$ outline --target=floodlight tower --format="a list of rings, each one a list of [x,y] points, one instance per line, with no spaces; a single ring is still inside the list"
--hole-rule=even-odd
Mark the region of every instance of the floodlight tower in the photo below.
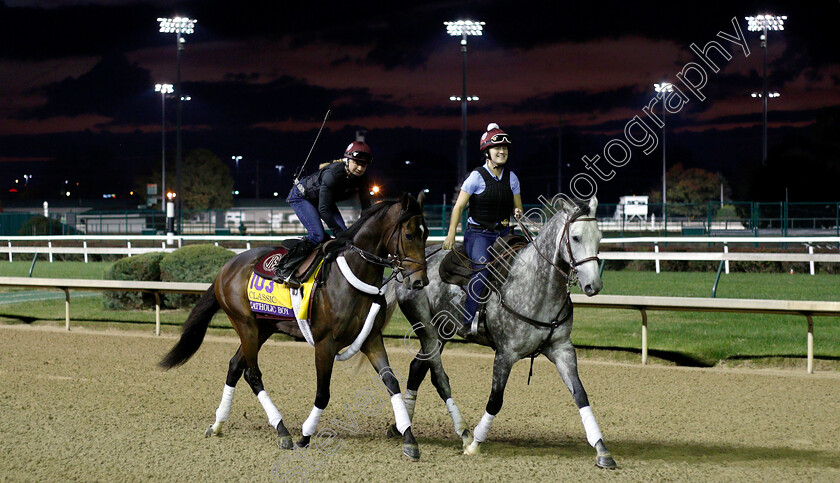
[[[184,35],[194,33],[194,27],[198,20],[182,17],[176,17],[174,18],[158,18],[161,33],[174,33],[176,36],[176,52],[177,74],[175,89],[175,95],[177,100],[176,133],[176,177],[177,179],[176,196],[178,227],[178,232],[181,233],[182,217],[182,201],[183,197],[181,191],[181,160],[182,156],[181,137],[182,98],[181,83],[181,53],[184,48],[185,40]]]
[[[763,119],[762,142],[762,165],[766,165],[767,155],[767,100],[768,96],[767,91],[767,38],[768,30],[784,30],[784,23],[787,19],[787,16],[776,16],[768,14],[764,14],[753,17],[744,17],[748,22],[748,31],[761,31],[761,46],[764,50],[763,57]]]
[[[667,228],[667,213],[666,204],[667,200],[666,193],[666,141],[665,120],[666,110],[665,106],[666,98],[666,93],[673,92],[673,85],[670,83],[665,82],[654,84],[654,88],[661,98],[662,106],[662,187],[663,221]]]
[[[234,160],[235,164],[235,173],[234,188],[237,183],[239,175],[239,167],[238,169],[239,163],[243,158],[240,154],[240,156],[232,156],[232,160]]]
[[[161,93],[162,111],[162,179],[160,195],[161,197],[161,206],[164,213],[166,212],[166,205],[165,196],[166,192],[165,177],[165,130],[165,101],[167,94],[173,94],[173,84],[155,84],[155,91]]]
[[[462,70],[462,94],[459,100],[461,101],[462,121],[461,151],[458,166],[458,183],[462,182],[466,177],[467,153],[467,107],[468,97],[466,91],[466,69],[467,47],[467,39],[469,35],[481,36],[485,22],[480,21],[462,20],[451,22],[444,22],[448,35],[461,37],[461,51],[463,55]]]

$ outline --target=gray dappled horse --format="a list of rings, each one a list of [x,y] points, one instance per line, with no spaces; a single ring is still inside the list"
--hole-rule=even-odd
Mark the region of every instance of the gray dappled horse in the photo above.
[[[601,235],[594,217],[598,201],[593,197],[587,205],[560,200],[559,210],[546,223],[534,241],[517,252],[509,265],[510,270],[506,281],[487,298],[484,334],[479,333],[479,343],[495,347],[492,388],[484,416],[476,427],[473,438],[452,398],[448,377],[442,365],[440,354],[445,344],[457,330],[463,335],[460,312],[465,295],[461,287],[443,282],[438,272],[441,261],[449,251],[427,248],[427,273],[431,282],[422,290],[410,290],[395,285],[395,295],[402,311],[414,327],[422,348],[411,364],[405,400],[409,415],[413,417],[417,391],[428,370],[432,369],[432,381],[452,417],[456,433],[462,438],[465,454],[477,454],[489,431],[493,419],[502,407],[505,386],[514,363],[533,354],[543,354],[554,363],[563,381],[571,392],[580,413],[588,441],[597,451],[596,461],[599,467],[615,468],[616,464],[604,444],[601,433],[578,375],[576,353],[570,338],[573,314],[568,287],[569,281],[576,273],[580,289],[590,297],[602,289],[597,256]]]

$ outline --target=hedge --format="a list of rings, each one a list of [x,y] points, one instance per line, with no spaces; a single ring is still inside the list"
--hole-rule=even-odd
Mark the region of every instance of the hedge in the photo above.
[[[232,251],[210,244],[186,246],[167,255],[160,261],[160,280],[166,282],[213,282],[222,266],[235,255]],[[198,301],[199,295],[179,294],[166,294],[164,298],[168,307],[191,307]]]
[[[161,281],[160,263],[166,254],[162,252],[150,252],[135,256],[122,258],[107,268],[104,275],[105,280],[150,281]],[[142,292],[104,291],[104,306],[109,309],[136,309],[154,307],[155,298],[153,294]]]

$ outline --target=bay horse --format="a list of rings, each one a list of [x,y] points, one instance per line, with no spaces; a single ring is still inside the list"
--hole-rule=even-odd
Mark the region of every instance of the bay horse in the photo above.
[[[405,397],[408,414],[413,417],[417,391],[430,368],[433,383],[451,416],[457,435],[461,437],[465,454],[477,454],[490,429],[491,423],[502,407],[504,390],[513,364],[524,358],[544,354],[553,362],[578,407],[589,444],[595,448],[597,466],[615,469],[616,463],[605,446],[600,429],[590,407],[589,400],[578,375],[576,352],[570,338],[573,314],[569,289],[576,274],[578,287],[588,296],[596,295],[602,289],[597,256],[601,235],[594,217],[598,201],[593,197],[587,205],[559,199],[560,209],[549,219],[533,242],[518,250],[509,262],[509,274],[501,287],[493,287],[493,292],[486,300],[484,333],[479,333],[479,343],[493,347],[495,351],[491,392],[484,416],[471,434],[452,397],[449,379],[442,364],[440,354],[447,341],[457,333],[464,334],[466,329],[461,327],[461,313],[465,293],[457,286],[443,282],[439,274],[439,267],[448,250],[426,249],[430,284],[421,291],[410,292],[401,287],[389,287],[388,296],[394,297],[420,340],[421,347],[411,364]]]
[[[295,445],[300,448],[306,447],[330,398],[330,382],[334,361],[347,354],[338,352],[349,345],[365,354],[388,390],[403,443],[403,454],[416,461],[420,454],[400,392],[399,384],[390,367],[382,336],[386,311],[377,311],[385,302],[382,285],[385,265],[393,268],[392,280],[400,281],[407,290],[418,290],[428,284],[425,268],[424,248],[428,233],[423,213],[423,193],[418,200],[404,193],[398,202],[378,202],[363,212],[360,219],[328,246],[328,255],[323,267],[322,282],[313,295],[310,317],[315,356],[317,387],[313,409],[302,427],[302,437]],[[219,435],[229,416],[235,387],[242,374],[264,408],[270,424],[277,432],[280,449],[293,449],[292,439],[281,414],[272,402],[263,385],[258,359],[259,349],[271,335],[279,331],[291,333],[288,328],[291,324],[256,316],[251,310],[247,294],[247,286],[257,260],[274,249],[270,247],[259,247],[244,252],[234,257],[223,266],[211,287],[201,297],[184,324],[180,339],[159,364],[167,369],[183,364],[197,351],[202,342],[211,318],[221,307],[239,336],[241,344],[229,364],[225,386],[214,424],[207,429],[206,436]],[[330,246],[339,246],[330,253]],[[363,330],[370,331],[365,338]]]

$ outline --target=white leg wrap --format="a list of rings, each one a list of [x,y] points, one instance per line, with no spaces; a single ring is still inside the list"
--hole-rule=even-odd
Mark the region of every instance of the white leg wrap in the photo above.
[[[266,413],[270,424],[272,428],[276,428],[278,424],[282,419],[282,415],[273,403],[265,390],[262,390],[257,396]]]
[[[454,426],[456,434],[460,436],[463,430],[466,429],[466,424],[463,418],[459,409],[455,404],[453,398],[449,397],[446,401],[446,406],[449,413],[452,419]]]
[[[225,423],[229,418],[235,387],[225,385],[221,402],[215,414],[216,416],[216,423]]]
[[[410,421],[413,420],[414,412],[416,403],[417,391],[407,389],[403,396],[404,400],[405,407]]]
[[[489,414],[485,412],[485,413],[479,423],[474,429],[473,434],[474,442],[480,443],[485,441],[486,437],[489,432],[492,422],[495,416]]]
[[[399,432],[403,434],[411,425],[410,419],[404,402],[401,394],[397,393],[391,397],[391,402],[395,416],[396,426]]]
[[[315,434],[317,425],[324,410],[313,406],[310,414],[302,426],[302,436],[310,436]]]
[[[585,406],[587,407],[580,408],[579,412],[586,432],[587,439],[590,445],[594,447],[598,441],[602,439],[602,434],[590,406]]]

